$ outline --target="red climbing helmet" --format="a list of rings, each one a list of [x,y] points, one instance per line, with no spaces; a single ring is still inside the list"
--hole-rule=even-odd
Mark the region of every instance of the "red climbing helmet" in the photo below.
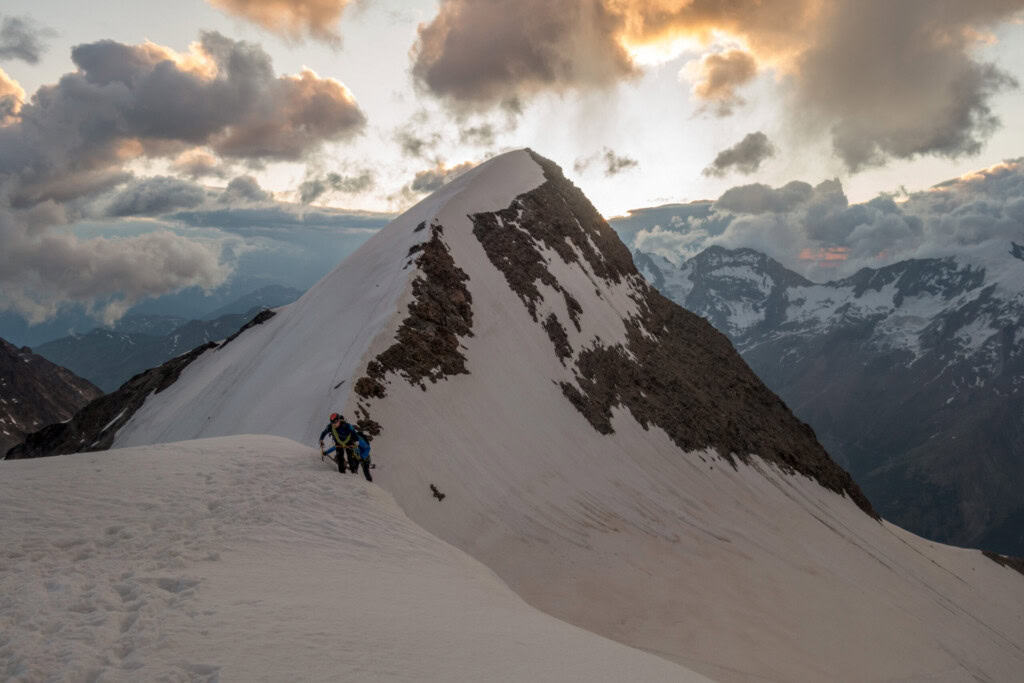
[[[332,413],[330,416],[330,421],[332,422],[336,420],[340,420],[343,418],[337,413]]]

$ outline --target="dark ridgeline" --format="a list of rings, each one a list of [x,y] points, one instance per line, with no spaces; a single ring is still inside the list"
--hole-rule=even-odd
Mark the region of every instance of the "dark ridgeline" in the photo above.
[[[23,442],[7,450],[6,459],[19,459],[98,451],[109,449],[119,428],[128,422],[150,394],[159,393],[174,383],[185,368],[207,351],[224,347],[244,331],[273,317],[274,311],[263,310],[221,343],[207,342],[158,366],[137,374],[114,391],[95,399],[76,412],[71,419],[46,426],[27,435]]]
[[[47,424],[64,421],[72,417],[76,411],[103,393],[99,388],[68,370],[47,360],[26,347],[18,348],[0,338],[0,454],[21,441],[28,434]]]

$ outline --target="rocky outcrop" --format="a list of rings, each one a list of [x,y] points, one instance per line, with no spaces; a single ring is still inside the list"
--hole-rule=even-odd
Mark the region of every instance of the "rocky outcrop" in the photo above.
[[[414,247],[409,256],[419,253],[414,263],[421,273],[412,282],[413,301],[409,304],[408,315],[398,329],[395,342],[368,364],[367,375],[356,382],[355,391],[364,398],[386,396],[387,373],[397,374],[408,382],[425,388],[424,381],[436,382],[448,376],[468,373],[465,357],[459,348],[459,338],[472,336],[472,297],[465,284],[469,277],[455,263],[442,239],[443,227],[436,223],[430,226],[431,238]],[[416,230],[423,230],[422,223]]]
[[[101,395],[102,391],[87,380],[33,352],[29,347],[18,348],[0,338],[0,454],[20,442],[26,435],[44,425],[68,419],[80,408]]]
[[[379,434],[382,427],[370,416],[369,404],[372,399],[386,397],[389,373],[426,390],[426,381],[433,383],[451,375],[468,374],[466,359],[460,348],[460,338],[471,337],[473,320],[472,297],[465,284],[469,277],[456,264],[442,238],[444,227],[435,222],[430,227],[430,239],[412,247],[408,256],[420,273],[412,282],[413,299],[409,306],[407,316],[398,329],[394,343],[368,363],[366,374],[355,382],[354,391],[361,399],[357,405],[357,427],[370,438]],[[427,226],[421,222],[413,231],[421,233]]]
[[[602,433],[612,432],[612,408],[625,407],[642,426],[659,426],[685,451],[714,447],[727,461],[745,460],[753,453],[789,471],[812,477],[829,489],[849,496],[868,514],[875,515],[874,509],[849,474],[830,458],[809,427],[795,418],[786,405],[763,384],[740,357],[727,338],[702,319],[665,298],[645,282],[636,269],[628,251],[605,220],[554,163],[534,155],[548,179],[540,188],[520,196],[504,211],[472,215],[473,232],[535,321],[544,327],[560,360],[571,363],[575,381],[560,383],[566,398]],[[570,293],[549,269],[545,251],[554,252],[564,263],[581,265],[592,277],[631,289],[638,311],[626,321],[627,343],[609,346],[596,339],[591,346],[575,351],[568,347],[563,326],[549,316],[541,322],[537,310],[543,297],[538,282],[565,296],[568,310],[579,328]]]

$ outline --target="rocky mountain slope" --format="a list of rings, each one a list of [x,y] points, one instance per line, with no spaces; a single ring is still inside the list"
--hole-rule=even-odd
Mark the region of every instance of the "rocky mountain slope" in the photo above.
[[[1024,396],[1024,249],[1011,242],[1003,248],[962,258],[912,260],[877,269],[865,269],[846,279],[813,284],[757,251],[710,248],[678,267],[662,258],[637,253],[638,267],[670,298],[705,317],[728,336],[757,374],[812,426],[833,457],[851,471],[884,516],[917,533],[945,542],[1024,556]]]
[[[81,408],[103,393],[100,389],[66,369],[50,362],[26,347],[17,348],[0,338],[0,453],[5,453],[7,449],[22,441],[28,433],[34,432],[46,425],[67,420]]]
[[[389,492],[413,521],[487,565],[527,602],[560,619],[722,680],[854,680],[908,678],[1012,677],[1024,664],[1024,624],[1014,606],[1024,600],[1024,577],[976,552],[934,545],[880,520],[847,473],[830,460],[812,433],[758,380],[721,333],[648,286],[614,232],[555,165],[529,151],[515,151],[476,167],[403,214],[293,304],[226,344],[198,350],[194,358],[103,427],[115,448],[238,434],[273,434],[309,445],[309,458],[320,461],[314,444],[330,412],[338,409],[373,436],[375,483]],[[62,443],[89,442],[91,433]],[[342,476],[322,466],[330,482]]]
[[[258,313],[258,309],[246,313],[228,314],[212,320],[190,320],[163,334],[125,332],[103,328],[97,328],[85,334],[69,336],[40,345],[36,350],[40,355],[73,371],[108,392],[114,391],[133,376],[209,342],[221,340],[231,335]]]

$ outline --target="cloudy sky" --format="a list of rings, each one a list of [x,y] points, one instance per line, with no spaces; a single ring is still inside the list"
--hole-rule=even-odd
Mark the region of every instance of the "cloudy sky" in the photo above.
[[[0,19],[0,307],[41,321],[72,301],[111,321],[138,301],[189,286],[216,288],[233,276],[240,254],[272,251],[310,236],[339,236],[339,258],[366,234],[456,174],[505,149],[528,146],[558,162],[607,217],[644,207],[715,199],[714,214],[740,216],[722,238],[764,248],[788,264],[894,258],[919,252],[933,233],[906,220],[917,243],[900,235],[890,216],[934,205],[919,194],[937,183],[963,177],[954,194],[971,205],[980,169],[1017,174],[1024,151],[1024,0],[396,0],[202,0],[71,3],[61,0],[4,0]],[[645,227],[646,247],[685,249],[686,233],[709,228],[674,215],[662,225]],[[999,194],[998,235],[1015,234],[1016,196]]]

